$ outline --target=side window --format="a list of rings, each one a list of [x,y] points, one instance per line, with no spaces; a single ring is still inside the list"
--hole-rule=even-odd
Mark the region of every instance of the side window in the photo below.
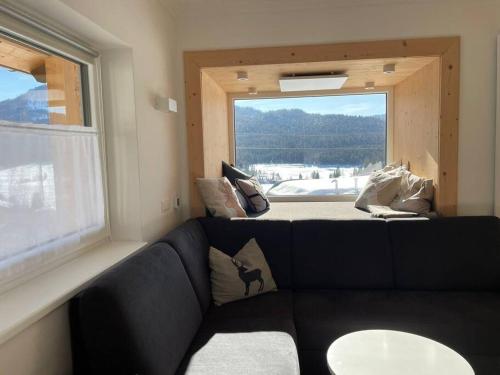
[[[107,236],[105,199],[99,133],[86,117],[84,103],[91,103],[84,96],[89,91],[82,88],[88,66],[27,44],[0,36],[0,287],[43,271],[77,251],[91,245]]]
[[[80,64],[35,48],[4,38],[0,37],[0,120],[12,123],[26,123],[50,125],[68,125],[85,126],[82,94],[82,68]]]

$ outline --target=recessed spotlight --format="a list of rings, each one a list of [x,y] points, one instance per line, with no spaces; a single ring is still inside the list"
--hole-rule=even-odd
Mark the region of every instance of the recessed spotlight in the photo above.
[[[248,94],[251,95],[257,95],[257,93],[258,93],[256,88],[254,87],[249,87],[248,90]]]
[[[245,71],[238,71],[237,74],[237,80],[240,81],[247,81],[248,79],[248,73]]]
[[[391,74],[395,73],[395,65],[394,63],[392,64],[387,64],[383,66],[383,70],[384,74]]]
[[[375,84],[372,80],[371,82],[366,82],[365,85],[365,90],[373,90],[375,88]]]

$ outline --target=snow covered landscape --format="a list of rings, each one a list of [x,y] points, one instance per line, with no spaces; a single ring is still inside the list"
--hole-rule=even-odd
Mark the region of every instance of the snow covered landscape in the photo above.
[[[374,114],[334,113],[342,97],[315,98],[327,102],[326,108],[333,113],[318,113],[309,98],[246,100],[241,106],[235,105],[235,152],[236,166],[250,175],[256,176],[269,196],[294,196],[357,195],[364,186],[370,173],[384,165],[386,156],[386,120],[385,96],[377,97],[377,104],[373,110]],[[345,100],[372,100],[370,95],[349,97]],[[271,111],[268,106],[276,106]]]
[[[370,164],[365,168],[326,166],[321,166],[297,164],[256,164],[250,166],[249,172],[256,176],[269,196],[318,195],[357,195],[366,183],[369,175],[373,171],[382,167],[381,163]]]

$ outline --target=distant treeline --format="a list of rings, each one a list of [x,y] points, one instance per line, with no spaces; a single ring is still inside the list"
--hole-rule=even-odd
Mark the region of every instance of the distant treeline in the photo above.
[[[367,117],[361,116],[333,115],[310,114],[298,109],[265,112],[245,107],[236,107],[235,114],[237,161],[238,166],[245,169],[251,164],[270,163],[327,165],[348,166],[363,166],[385,160],[386,126],[385,115],[380,115]]]

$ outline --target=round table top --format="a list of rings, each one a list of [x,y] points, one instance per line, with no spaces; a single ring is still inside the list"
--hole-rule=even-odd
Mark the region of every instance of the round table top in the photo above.
[[[327,359],[330,372],[334,375],[474,375],[474,371],[465,359],[453,350],[442,344],[427,338],[404,332],[385,330],[368,330],[348,334],[337,339],[329,348],[327,354]]]

